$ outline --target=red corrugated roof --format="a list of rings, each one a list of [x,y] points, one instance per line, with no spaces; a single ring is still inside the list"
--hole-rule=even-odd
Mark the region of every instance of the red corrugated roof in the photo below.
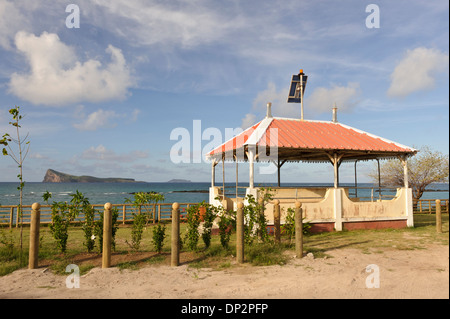
[[[344,125],[340,123],[291,119],[274,118],[265,125],[260,125],[262,121],[213,150],[207,155],[211,156],[237,149],[245,146],[247,141],[252,134],[256,134],[258,138],[252,137],[252,141],[256,141],[257,145],[282,148],[312,150],[346,150],[369,151],[385,152],[412,153],[416,151],[414,149],[354,128]],[[272,129],[277,131],[277,144],[274,138],[270,139]]]
[[[258,122],[258,123],[247,129],[240,134],[234,137],[215,149],[211,151],[208,155],[213,155],[219,153],[223,153],[238,149],[244,146],[248,139],[259,125],[262,122]]]
[[[275,146],[274,142],[270,140],[270,131],[277,128],[278,134],[278,140],[277,147],[282,148],[320,149],[335,150],[353,150],[370,151],[393,152],[410,152],[411,149],[402,145],[339,123],[328,122],[306,121],[282,119],[274,119],[269,126],[259,142],[260,146]]]

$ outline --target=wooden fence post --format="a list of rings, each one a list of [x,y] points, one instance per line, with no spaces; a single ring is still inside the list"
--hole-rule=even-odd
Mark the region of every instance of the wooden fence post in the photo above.
[[[275,199],[273,203],[274,203],[273,213],[274,219],[274,234],[275,242],[279,244],[281,242],[281,238],[280,219],[280,201],[277,199]]]
[[[303,258],[303,232],[302,215],[301,202],[297,201],[295,203],[295,213],[294,217],[295,221],[295,237],[296,257],[299,258]]]
[[[19,216],[19,212],[21,211],[23,216],[23,208],[22,206],[20,210],[18,205],[16,212],[16,228],[20,227],[19,226],[19,220],[20,220]]]
[[[103,226],[103,237],[102,260],[102,268],[109,268],[111,264],[111,251],[112,229],[112,216],[111,211],[112,207],[111,203],[107,203],[104,205]]]
[[[14,216],[14,207],[11,207],[10,210],[10,219],[9,228],[12,229],[14,222],[13,224]]]
[[[29,269],[36,269],[38,266],[38,258],[39,244],[40,222],[40,204],[35,202],[32,206],[31,216],[30,231],[29,257]]]
[[[258,204],[260,208],[260,214],[265,217],[265,211],[264,200],[261,196],[259,199],[258,197]],[[264,231],[268,232],[269,230],[267,229]]]
[[[437,233],[442,233],[442,223],[441,206],[441,202],[438,198],[436,201],[436,229]]]
[[[179,248],[180,236],[180,229],[179,220],[180,222],[179,213],[179,203],[175,202],[172,206],[172,224],[171,245],[171,267],[175,267],[179,265],[179,252],[180,246]]]
[[[243,208],[244,206],[242,202],[239,202],[237,205],[236,227],[236,252],[237,262],[239,263],[243,263],[244,261],[244,221]]]

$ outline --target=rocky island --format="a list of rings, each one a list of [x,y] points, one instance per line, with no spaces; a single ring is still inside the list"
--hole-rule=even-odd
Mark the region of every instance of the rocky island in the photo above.
[[[46,183],[105,183],[124,183],[137,182],[133,179],[125,178],[101,178],[90,176],[76,176],[63,173],[50,169],[48,169],[45,175],[43,182]]]
[[[191,183],[191,180],[181,179],[172,179],[167,182],[168,183]]]

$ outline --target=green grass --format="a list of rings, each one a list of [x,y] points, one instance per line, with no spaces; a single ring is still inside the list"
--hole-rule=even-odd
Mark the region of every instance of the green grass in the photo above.
[[[415,214],[414,218],[415,228],[347,231],[323,233],[304,236],[304,254],[312,253],[315,258],[330,257],[331,251],[346,248],[356,249],[365,254],[380,254],[389,250],[410,250],[425,249],[429,244],[449,245],[449,217],[447,213],[442,216],[443,233],[437,234],[435,226],[435,216],[427,214]],[[96,247],[94,252],[88,254],[83,246],[84,236],[81,226],[71,226],[70,230],[67,250],[66,254],[61,254],[58,249],[48,227],[42,226],[40,232],[39,268],[45,267],[59,274],[65,274],[66,265],[73,263],[79,265],[81,274],[88,272],[92,267],[101,267],[101,255]],[[170,265],[171,240],[169,224],[166,231],[167,236],[161,254],[154,252],[152,242],[152,224],[144,230],[140,251],[133,251],[127,243],[131,241],[131,227],[127,225],[119,228],[116,235],[116,251],[112,253],[116,261],[113,266],[122,269],[137,269],[144,266]],[[200,238],[197,251],[191,252],[185,246],[181,252],[180,260],[182,264],[187,264],[193,268],[204,268],[223,269],[236,266],[236,259],[235,236],[233,233],[228,249],[221,248],[219,236],[212,236],[211,245],[207,250]],[[19,229],[0,228],[0,276],[8,274],[17,269],[26,268],[28,264],[29,228],[25,227],[23,233],[23,248],[21,256],[19,246]],[[286,263],[289,257],[295,255],[295,248],[293,244],[289,245],[287,239],[283,239],[281,244],[277,245],[272,242],[266,243],[255,243],[251,246],[245,245],[245,262],[254,266],[267,265],[282,265]],[[186,231],[186,224],[181,224],[180,230],[182,239]]]

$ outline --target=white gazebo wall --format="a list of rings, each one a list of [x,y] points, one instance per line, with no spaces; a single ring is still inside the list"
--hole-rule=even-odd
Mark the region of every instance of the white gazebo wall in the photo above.
[[[350,223],[385,222],[405,222],[405,226],[413,227],[412,196],[412,190],[409,188],[398,188],[395,197],[389,200],[380,200],[365,202],[349,198],[348,193],[348,189],[340,188],[273,188],[274,198],[279,199],[281,212],[281,223],[283,223],[289,207],[294,208],[295,198],[302,202],[302,206],[304,221],[313,224],[327,224],[334,223],[333,227],[336,231],[340,231],[344,229],[344,225]],[[210,203],[214,205],[221,205],[221,201],[213,199],[221,193],[218,187],[210,187]],[[273,203],[266,203],[265,214],[269,225],[273,225]],[[226,198],[228,207],[236,210],[236,203],[235,198]],[[258,192],[258,188],[247,188],[247,195],[252,194],[257,200]],[[244,201],[245,205],[249,203]]]

